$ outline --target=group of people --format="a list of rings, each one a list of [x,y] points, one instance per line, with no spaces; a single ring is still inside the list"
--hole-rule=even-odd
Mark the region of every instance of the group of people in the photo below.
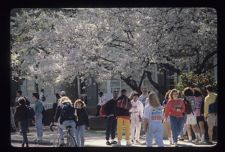
[[[140,141],[140,136],[146,134],[146,143],[147,147],[152,147],[153,139],[159,147],[164,147],[163,138],[165,129],[166,132],[171,145],[177,146],[178,136],[182,136],[187,130],[188,139],[191,143],[193,139],[192,129],[193,130],[195,138],[194,142],[205,142],[205,123],[209,127],[207,132],[209,137],[208,143],[212,145],[213,127],[217,125],[217,94],[213,92],[213,87],[207,84],[206,89],[208,94],[205,98],[199,88],[186,87],[181,93],[177,89],[168,90],[165,96],[165,100],[161,103],[157,94],[153,91],[149,91],[145,88],[142,88],[142,94],[140,95],[136,92],[132,92],[128,98],[126,89],[122,89],[119,96],[119,91],[113,91],[112,99],[108,100],[105,99],[102,92],[98,94],[100,96],[97,108],[97,116],[100,115],[100,110],[104,109],[106,119],[106,145],[112,145],[121,146],[121,142],[123,133],[123,128],[125,128],[125,133],[126,145],[130,146],[133,144],[142,144]],[[53,105],[53,113],[51,125],[57,124],[58,128],[58,132],[60,139],[60,145],[63,146],[64,142],[63,131],[67,125],[71,126],[71,133],[77,141],[77,147],[84,147],[85,137],[85,130],[90,129],[89,124],[88,115],[85,102],[80,99],[75,100],[74,103],[66,94],[64,90],[59,93],[56,93],[56,101]],[[21,91],[17,91],[15,119],[19,121],[21,132],[23,136],[23,141],[22,146],[26,145],[28,147],[27,133],[30,119],[27,112],[30,102],[23,96]],[[42,121],[44,106],[39,93],[33,93],[32,99],[35,101],[34,111],[35,115],[34,118],[37,131],[37,141],[41,141],[43,136],[43,126]],[[116,139],[116,133],[117,135],[117,142]]]
[[[125,89],[121,90],[121,96],[118,98],[118,91],[113,91],[113,97],[110,101],[99,102],[97,110],[101,109],[101,105],[103,107],[106,114],[107,121],[106,126],[106,144],[108,145],[115,144],[121,147],[122,133],[123,128],[125,128],[125,133],[126,145],[129,146],[133,144],[141,144],[140,139],[141,134],[146,134],[146,146],[151,148],[154,138],[156,143],[160,147],[164,147],[163,138],[165,129],[166,132],[171,145],[177,146],[178,138],[180,135],[180,139],[187,131],[188,142],[213,144],[213,129],[217,124],[217,94],[213,91],[213,87],[210,85],[206,86],[207,95],[205,98],[199,88],[186,87],[182,92],[175,89],[168,90],[165,96],[165,100],[161,103],[156,93],[152,91],[148,92],[146,88],[143,88],[141,96],[136,92],[134,92],[128,97]],[[206,142],[205,133],[206,123],[208,130],[207,132],[209,138]],[[117,131],[118,142],[114,140]],[[102,92],[100,95],[100,100],[104,99]],[[111,143],[109,140],[111,134]],[[194,134],[195,140],[192,139]]]

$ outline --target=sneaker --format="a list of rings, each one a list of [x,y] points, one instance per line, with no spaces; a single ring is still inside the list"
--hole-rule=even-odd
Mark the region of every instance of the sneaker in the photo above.
[[[214,142],[210,141],[205,142],[209,145],[213,145],[213,143]]]
[[[111,141],[111,144],[117,144],[117,141]]]
[[[174,142],[174,146],[177,147],[178,147],[177,142]]]
[[[131,142],[127,142],[126,145],[126,146],[130,147],[128,146],[132,146]]]
[[[110,145],[112,144],[108,141],[107,140],[106,145]]]
[[[136,140],[136,143],[141,144],[140,140]]]

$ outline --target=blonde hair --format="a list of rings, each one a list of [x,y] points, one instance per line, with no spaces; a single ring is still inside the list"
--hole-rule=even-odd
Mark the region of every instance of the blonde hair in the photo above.
[[[172,89],[169,94],[169,100],[172,100],[173,98],[173,96],[172,96],[174,92],[178,93],[178,90],[174,89]]]
[[[68,98],[70,97],[64,96],[62,97],[61,97],[59,101],[61,103],[65,103],[63,102],[68,101],[72,103],[70,99]]]
[[[161,106],[160,102],[159,101],[158,97],[155,92],[151,92],[150,94],[149,92],[149,104],[153,107],[155,108]]]
[[[77,104],[80,103],[82,104],[82,108],[85,107],[86,107],[86,105],[84,101],[80,99],[76,99],[78,100],[75,100],[74,105],[74,107],[77,107]]]

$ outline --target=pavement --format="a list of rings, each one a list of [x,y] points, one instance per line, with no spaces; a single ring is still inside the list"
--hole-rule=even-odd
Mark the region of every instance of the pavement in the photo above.
[[[56,142],[58,138],[57,131],[56,129],[54,132],[50,131],[49,126],[45,126],[44,129],[43,141],[38,143],[34,141],[36,137],[36,128],[32,126],[33,127],[29,127],[28,139],[29,143],[29,147],[55,147]],[[106,145],[105,136],[105,131],[103,130],[86,130],[85,137],[85,147],[114,147],[114,145],[109,145],[111,146]],[[14,147],[21,147],[22,140],[22,136],[21,135],[19,132],[13,132],[15,133],[11,133],[11,145]],[[211,147],[215,145],[216,145],[217,142],[214,142],[214,145],[209,145],[205,143],[206,144],[200,144],[188,143],[187,140],[183,140],[185,141],[178,141],[178,146],[181,147]],[[146,147],[145,142],[145,137],[142,137],[140,141],[141,141],[142,144],[137,144],[131,146],[133,147]],[[165,139],[164,141],[165,147],[174,147],[174,145],[170,145],[168,140]],[[123,140],[121,141],[122,147],[126,146],[126,142],[123,135]],[[157,147],[157,145],[153,145],[153,147]]]

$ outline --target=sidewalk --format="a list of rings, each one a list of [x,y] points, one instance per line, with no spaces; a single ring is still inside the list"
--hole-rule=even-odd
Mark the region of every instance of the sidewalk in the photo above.
[[[36,137],[36,131],[35,127],[31,127],[29,128],[30,132],[28,134],[28,138],[30,146],[31,147],[54,147],[54,143],[56,143],[58,137],[56,129],[54,132],[50,131],[49,127],[45,125],[44,130],[43,141],[39,143],[33,141]],[[85,147],[113,147],[111,146],[106,145],[105,136],[105,131],[103,130],[87,130],[85,136]],[[22,141],[22,137],[19,132],[15,132],[17,133],[11,133],[11,145],[15,147],[21,146]],[[184,147],[210,147],[214,145],[206,145],[208,144],[201,145],[197,145],[192,143],[188,143],[185,141],[179,141],[178,144],[179,146]],[[173,147],[173,144],[172,146],[170,145],[168,140],[164,140],[165,147]],[[146,145],[132,145],[132,147],[146,147]],[[126,143],[124,139],[122,141],[122,147],[126,145]],[[143,139],[141,139],[141,142],[143,143],[146,141]],[[154,147],[157,145],[153,145]]]

